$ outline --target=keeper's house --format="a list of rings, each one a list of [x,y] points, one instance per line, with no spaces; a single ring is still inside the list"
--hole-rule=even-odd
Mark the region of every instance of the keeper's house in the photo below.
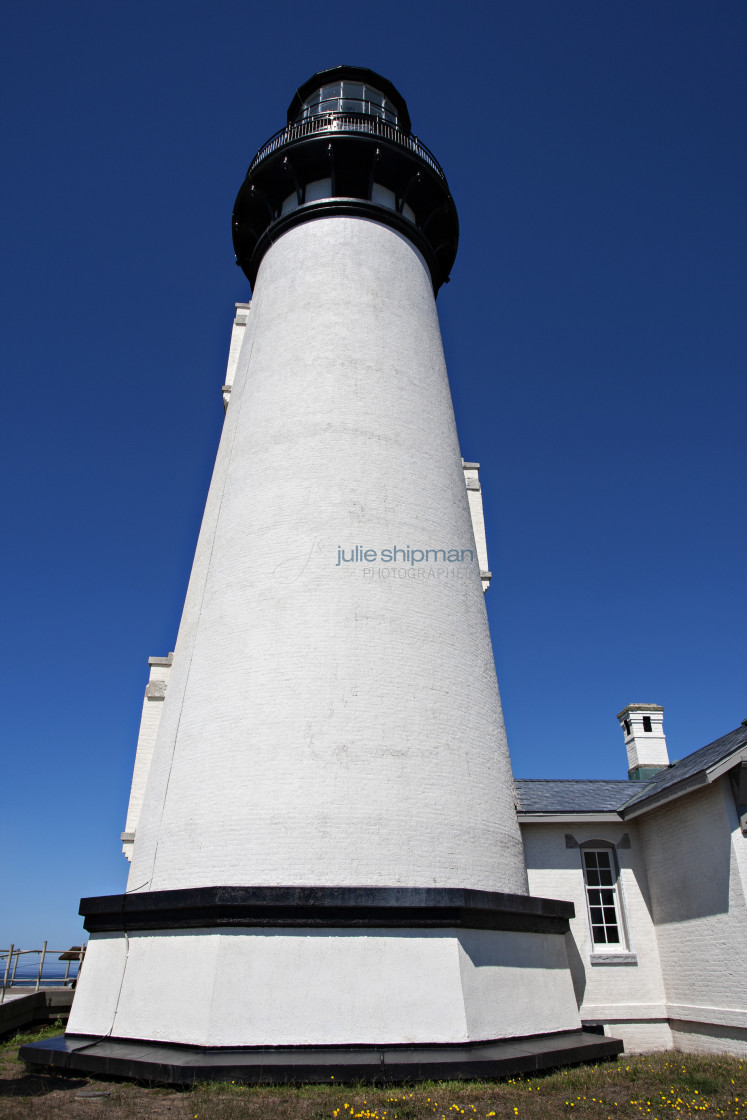
[[[747,723],[678,761],[669,763],[659,705],[629,705],[618,715],[628,752],[629,780],[517,780],[517,801],[531,894],[572,900],[577,913],[567,937],[568,953],[582,1022],[624,1039],[627,1051],[671,1048],[747,1053]]]

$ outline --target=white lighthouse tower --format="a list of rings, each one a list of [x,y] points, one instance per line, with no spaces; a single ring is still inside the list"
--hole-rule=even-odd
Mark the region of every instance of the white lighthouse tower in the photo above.
[[[58,1065],[171,1080],[215,1075],[247,1078],[483,1075],[615,1053],[619,1044],[581,1031],[563,940],[572,905],[529,896],[480,571],[435,304],[456,254],[459,223],[444,174],[430,151],[411,134],[406,103],[390,82],[367,69],[340,67],[315,75],[296,92],[285,127],[257,152],[236,201],[232,229],[237,257],[253,288],[222,434],[134,838],[126,894],[81,902],[91,939],[66,1036],[37,1051]]]

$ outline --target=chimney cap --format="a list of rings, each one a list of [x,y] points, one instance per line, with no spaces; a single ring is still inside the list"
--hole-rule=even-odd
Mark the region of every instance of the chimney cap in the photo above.
[[[663,712],[663,707],[659,705],[640,703],[638,704],[632,703],[623,708],[616,717],[619,721],[632,712]]]

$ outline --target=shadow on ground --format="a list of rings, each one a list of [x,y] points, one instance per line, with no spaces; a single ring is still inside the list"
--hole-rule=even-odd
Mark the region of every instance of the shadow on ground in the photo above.
[[[28,1073],[20,1076],[0,1079],[0,1098],[12,1096],[19,1097],[40,1097],[54,1091],[80,1091],[88,1087],[89,1083],[87,1079],[73,1078],[54,1075],[48,1076]]]

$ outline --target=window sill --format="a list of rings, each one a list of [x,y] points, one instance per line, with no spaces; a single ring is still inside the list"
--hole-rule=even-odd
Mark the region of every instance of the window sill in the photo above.
[[[592,966],[597,965],[637,965],[638,961],[637,954],[628,952],[613,952],[608,953],[594,953],[590,954],[590,963]]]

